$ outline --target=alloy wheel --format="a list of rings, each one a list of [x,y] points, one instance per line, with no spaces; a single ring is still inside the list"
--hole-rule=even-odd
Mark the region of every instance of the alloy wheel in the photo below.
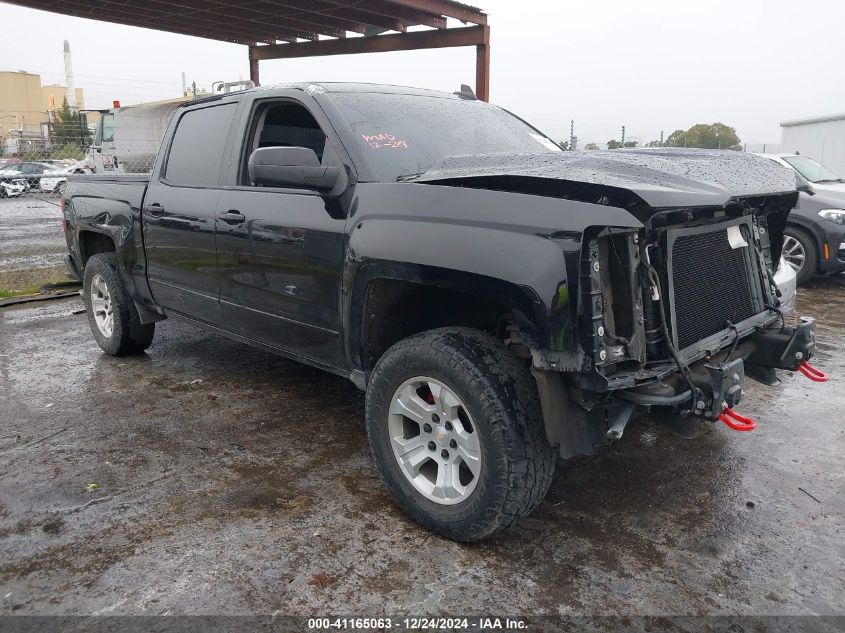
[[[785,235],[783,245],[783,257],[796,273],[800,273],[806,260],[806,252],[804,247],[799,240],[791,236]]]
[[[101,334],[107,338],[111,337],[114,330],[114,324],[113,305],[108,287],[103,277],[99,274],[95,274],[91,281],[90,300],[95,322]]]
[[[388,428],[393,453],[404,476],[419,493],[429,500],[442,505],[454,505],[467,499],[476,488],[481,472],[481,450],[478,432],[464,404],[450,388],[436,379],[419,376],[406,381],[396,390],[391,401]]]

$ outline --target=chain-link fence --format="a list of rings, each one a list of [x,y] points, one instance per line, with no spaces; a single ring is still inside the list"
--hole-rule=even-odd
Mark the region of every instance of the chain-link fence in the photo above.
[[[169,120],[175,110],[187,97],[93,112],[71,110],[67,104],[51,113],[48,122],[28,129],[21,124],[6,129],[5,136],[0,136],[0,297],[31,289],[38,283],[66,275],[63,262],[66,249],[60,205],[69,178],[80,175],[141,174],[150,172]],[[4,118],[14,118],[14,113]]]
[[[104,153],[102,148],[93,148],[75,140],[41,139],[26,139],[21,136],[15,139],[2,139],[0,158],[0,298],[35,292],[45,284],[61,281],[67,278],[64,260],[66,249],[60,204],[69,177],[81,174],[117,173],[139,173],[149,172],[155,153],[144,152],[141,156],[128,155],[119,158],[112,153]]]

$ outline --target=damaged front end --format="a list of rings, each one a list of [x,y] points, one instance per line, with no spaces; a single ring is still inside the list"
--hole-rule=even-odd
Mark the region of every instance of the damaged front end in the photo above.
[[[741,401],[745,375],[767,385],[777,384],[776,369],[800,371],[813,380],[826,380],[826,376],[806,363],[815,353],[815,321],[809,317],[788,325],[779,309],[779,292],[774,282],[773,262],[779,261],[785,219],[795,202],[795,193],[735,199],[719,208],[668,209],[652,213],[640,228],[605,228],[584,236],[580,253],[576,327],[581,366],[576,371],[564,354],[533,351],[533,362],[548,422],[546,428],[564,456],[591,451],[593,445],[620,437],[632,416],[655,407],[669,407],[673,413],[666,421],[679,433],[690,437],[698,424],[720,420],[735,430],[753,430],[754,422],[733,411]],[[565,389],[580,411],[561,400],[555,412],[555,389]],[[562,369],[560,386],[550,371]],[[577,419],[571,429],[558,421]]]
[[[745,375],[768,385],[777,384],[776,369],[797,370],[813,380],[826,380],[826,376],[806,363],[815,354],[815,322],[810,318],[788,325],[781,310],[773,263],[779,261],[787,218],[799,199],[794,172],[765,159],[743,152],[663,148],[653,149],[556,153],[552,156],[464,156],[447,158],[419,181],[525,194],[594,205],[595,225],[571,217],[585,211],[561,204],[560,230],[542,236],[560,245],[566,262],[566,277],[548,302],[549,344],[528,338],[516,323],[509,343],[530,354],[550,441],[559,447],[562,457],[593,452],[594,446],[620,437],[632,416],[657,407],[670,411],[675,430],[691,437],[698,426],[720,420],[741,431],[753,425],[732,409],[741,402]],[[618,215],[597,213],[597,205],[618,210]]]

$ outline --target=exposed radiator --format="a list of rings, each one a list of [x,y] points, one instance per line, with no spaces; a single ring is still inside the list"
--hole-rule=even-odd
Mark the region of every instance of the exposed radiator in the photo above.
[[[673,312],[672,325],[676,346],[682,349],[727,329],[727,321],[736,324],[763,311],[762,295],[752,269],[752,261],[756,261],[750,251],[749,224],[744,222],[739,225],[748,246],[731,247],[726,224],[667,231],[667,243],[670,253],[668,273],[673,296],[670,302]]]

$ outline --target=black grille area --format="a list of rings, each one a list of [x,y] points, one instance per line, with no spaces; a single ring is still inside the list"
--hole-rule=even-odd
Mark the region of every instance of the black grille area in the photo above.
[[[678,348],[682,349],[725,329],[727,319],[735,324],[756,314],[751,281],[746,257],[749,246],[733,249],[728,240],[726,226],[710,232],[677,236],[672,245],[672,268],[670,272],[673,284],[676,332]]]

